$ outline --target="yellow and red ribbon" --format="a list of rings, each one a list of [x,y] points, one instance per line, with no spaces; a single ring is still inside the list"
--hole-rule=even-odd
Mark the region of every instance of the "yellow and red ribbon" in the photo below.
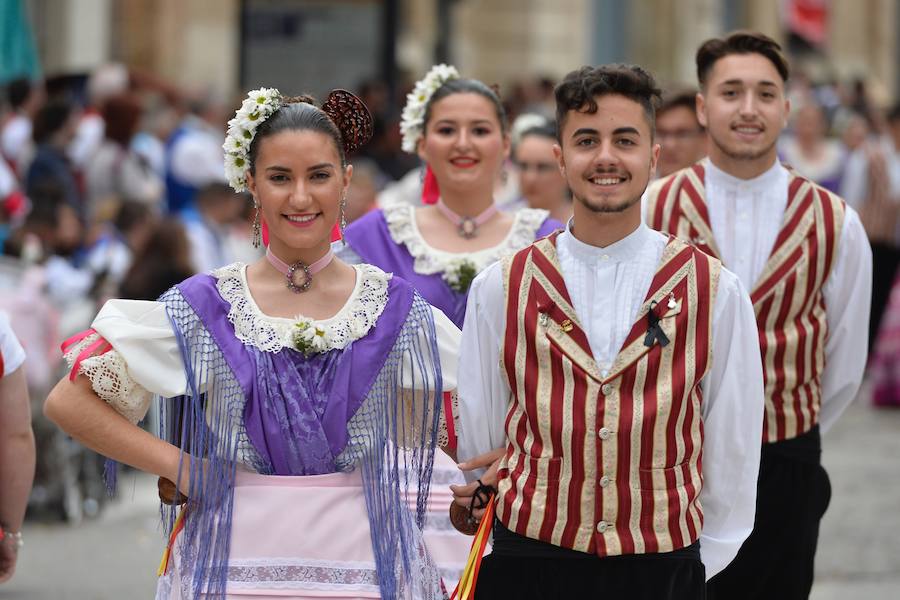
[[[483,556],[490,536],[493,521],[495,505],[493,493],[489,498],[484,514],[475,535],[466,564],[456,588],[451,595],[451,600],[470,600],[474,599],[475,588]]]
[[[175,522],[167,544],[162,556],[161,562],[157,572],[157,576],[162,576],[167,572],[171,556],[177,536],[184,529],[184,521],[187,511],[187,505],[180,512]]]

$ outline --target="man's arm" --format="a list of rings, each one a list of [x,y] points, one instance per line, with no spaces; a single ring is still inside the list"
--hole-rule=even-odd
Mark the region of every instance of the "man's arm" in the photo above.
[[[459,367],[458,394],[459,425],[457,455],[468,484],[451,486],[455,503],[468,510],[479,484],[476,480],[495,488],[497,469],[507,445],[504,427],[510,394],[509,389],[501,372],[500,355],[505,324],[505,302],[502,279],[502,265],[496,262],[474,280],[469,294],[465,321],[462,332]],[[484,508],[475,508],[472,513],[474,519],[480,519]]]
[[[756,320],[752,305],[746,291],[733,273],[722,269],[712,325],[713,343],[712,369],[703,382],[704,399],[702,410],[704,423],[703,462],[703,485],[700,498],[704,511],[704,524],[700,539],[701,555],[709,579],[729,564],[751,532],[754,523],[764,408],[764,386]]]
[[[501,372],[500,355],[505,324],[505,303],[502,280],[502,265],[496,262],[474,280],[469,294],[466,317],[462,332],[459,367],[458,388],[459,423],[458,442],[458,457],[460,461],[466,461],[499,448],[506,448],[506,436],[504,427],[510,394],[509,388]],[[473,481],[484,472],[480,469],[466,474],[468,481]]]
[[[855,397],[863,378],[867,357],[869,320],[871,305],[872,283],[872,253],[867,237],[856,211],[847,207],[838,247],[838,256],[823,290],[828,328],[828,335],[825,347],[825,368],[822,379],[822,396],[819,420],[822,431],[827,432]]]

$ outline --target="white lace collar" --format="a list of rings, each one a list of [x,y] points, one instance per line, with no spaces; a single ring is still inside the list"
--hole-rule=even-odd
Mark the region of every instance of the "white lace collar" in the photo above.
[[[420,274],[427,275],[455,270],[463,260],[472,263],[478,272],[499,259],[523,248],[534,242],[538,230],[549,215],[548,210],[524,208],[517,211],[514,216],[514,221],[507,236],[496,246],[469,253],[454,253],[434,248],[425,241],[418,228],[415,217],[415,206],[403,203],[382,208],[391,237],[395,243],[405,246],[414,260],[414,271]]]
[[[310,352],[322,352],[332,349],[343,349],[353,341],[365,336],[374,325],[383,311],[388,299],[388,285],[391,275],[371,265],[366,264],[352,265],[357,272],[355,287],[344,306],[332,317],[322,320],[313,320],[299,315],[294,319],[268,316],[261,311],[252,297],[246,280],[246,264],[237,262],[214,271],[212,275],[217,278],[217,289],[224,300],[230,304],[228,318],[234,327],[236,337],[243,343],[267,352],[277,352],[285,348],[299,349],[295,341],[299,323],[311,333],[316,332],[307,348]]]

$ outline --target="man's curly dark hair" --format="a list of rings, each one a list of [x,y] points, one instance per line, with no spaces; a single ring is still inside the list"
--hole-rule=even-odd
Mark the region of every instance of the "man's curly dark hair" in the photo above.
[[[655,134],[655,114],[661,100],[661,91],[657,86],[653,76],[641,67],[629,64],[609,64],[595,67],[585,66],[569,73],[555,89],[556,113],[560,140],[567,116],[570,111],[584,112],[592,115],[598,108],[596,98],[607,95],[620,95],[638,103],[643,107],[647,121],[650,126],[651,136]]]

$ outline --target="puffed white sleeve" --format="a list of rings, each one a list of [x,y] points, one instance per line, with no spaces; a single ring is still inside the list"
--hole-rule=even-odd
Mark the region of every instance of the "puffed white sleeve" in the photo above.
[[[838,256],[823,289],[823,295],[825,300],[828,335],[825,347],[825,369],[822,376],[822,396],[819,420],[822,432],[827,432],[855,397],[862,381],[867,359],[869,318],[871,306],[872,282],[872,258],[871,247],[858,215],[854,209],[847,207],[838,246]]]
[[[64,350],[69,366],[90,379],[94,392],[134,424],[141,420],[149,408],[153,395],[172,397],[188,393],[181,353],[164,304],[158,302],[114,299],[107,302],[100,311],[90,327],[96,331]],[[103,353],[104,341],[112,348]]]
[[[764,409],[764,386],[756,319],[749,296],[736,275],[723,268],[720,274],[718,291],[714,308],[712,329],[713,343],[712,369],[702,383],[704,398],[701,412],[704,420],[703,463],[703,484],[699,499],[704,511],[704,523],[700,538],[701,557],[709,579],[726,567],[734,558],[754,525]]]
[[[432,307],[438,351],[441,366],[442,382],[442,392],[457,390],[457,375],[461,332],[457,326],[439,309]]]
[[[505,305],[501,262],[491,265],[475,278],[470,289],[462,335],[459,364],[458,401],[459,421],[457,455],[458,461],[465,461],[490,451],[507,445],[504,424],[508,410],[511,392],[500,369],[501,348],[505,326]],[[485,470],[480,469],[464,473],[470,483],[481,476]]]

